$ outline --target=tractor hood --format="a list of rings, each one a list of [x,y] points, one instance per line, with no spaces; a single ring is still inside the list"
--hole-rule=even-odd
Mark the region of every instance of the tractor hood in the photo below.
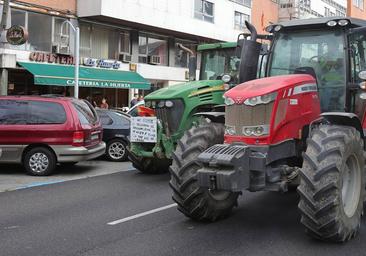
[[[203,80],[201,81],[195,81],[184,83],[177,84],[175,85],[160,89],[149,94],[145,98],[145,100],[166,100],[176,98],[190,97],[204,93],[215,91],[225,91],[223,86],[224,82],[220,80]]]
[[[238,85],[225,93],[224,96],[230,98],[234,100],[236,104],[242,104],[246,99],[267,94],[278,91],[287,87],[292,87],[296,85],[307,84],[316,84],[316,80],[313,76],[305,74],[294,74],[290,75],[286,75],[270,77],[253,80]]]

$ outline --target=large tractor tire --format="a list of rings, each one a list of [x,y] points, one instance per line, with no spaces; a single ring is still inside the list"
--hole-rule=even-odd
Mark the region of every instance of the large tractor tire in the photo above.
[[[173,161],[170,170],[171,175],[170,186],[173,191],[173,199],[178,205],[178,209],[189,218],[201,221],[214,221],[220,218],[226,217],[237,204],[238,193],[234,193],[226,191],[212,191],[198,186],[196,178],[196,173],[202,166],[196,161],[199,154],[208,148],[216,144],[222,144],[224,137],[224,124],[202,121],[200,125],[194,126],[186,132],[178,143],[176,150],[173,155]]]
[[[134,158],[134,159],[130,157],[130,159],[134,168],[135,168],[141,172],[147,174],[160,174],[168,172],[171,161],[167,159],[149,158],[140,158],[138,159]]]
[[[364,152],[363,141],[358,131],[352,127],[336,125],[322,125],[314,129],[308,141],[307,149],[304,155],[304,159],[303,166],[300,172],[301,178],[300,185],[298,189],[300,196],[299,208],[301,212],[301,221],[309,235],[317,239],[335,242],[344,242],[354,237],[359,229],[361,224],[361,217],[363,213],[363,202],[365,194]]]

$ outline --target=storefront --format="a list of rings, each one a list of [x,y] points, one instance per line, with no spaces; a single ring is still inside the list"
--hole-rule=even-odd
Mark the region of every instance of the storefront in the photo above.
[[[40,52],[31,52],[27,60],[17,60],[17,68],[13,69],[9,69],[8,86],[8,95],[24,95],[61,94],[68,96],[73,96],[74,76],[74,60],[72,56]],[[98,105],[102,102],[102,98],[106,98],[110,106],[116,108],[120,108],[128,105],[129,101],[130,90],[149,90],[151,86],[149,82],[136,72],[124,70],[120,62],[112,60],[102,60],[90,58],[83,58],[80,63],[79,76],[79,97],[90,100]]]

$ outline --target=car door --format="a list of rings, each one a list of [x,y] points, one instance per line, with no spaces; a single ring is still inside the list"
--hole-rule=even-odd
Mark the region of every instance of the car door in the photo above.
[[[28,137],[27,124],[28,102],[19,100],[5,99],[0,99],[0,162],[19,162],[21,158],[22,152]]]

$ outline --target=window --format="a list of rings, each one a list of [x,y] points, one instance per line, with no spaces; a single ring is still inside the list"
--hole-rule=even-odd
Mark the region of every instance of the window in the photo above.
[[[27,113],[28,103],[23,101],[5,100],[0,100],[0,124],[5,125],[7,125],[26,124],[27,120]]]
[[[121,32],[120,35],[120,53],[126,53],[130,54],[131,50],[130,37],[130,33],[128,32]]]
[[[330,9],[328,7],[324,7],[324,11],[325,9],[324,14],[325,17],[329,17],[330,15]]]
[[[61,38],[61,25],[66,19],[38,13],[25,11],[11,8],[11,25],[19,25],[23,27],[28,30],[29,34],[29,39],[25,44],[17,46],[15,45],[8,45],[7,47],[14,49],[36,51],[44,51],[51,52],[52,48],[51,49],[52,45],[58,45],[64,48],[69,46],[69,27],[66,23],[64,28],[63,33],[66,37]]]
[[[29,101],[29,109],[27,121],[28,124],[61,124],[65,123],[66,119],[66,114],[64,109],[62,105],[58,103],[51,102]]]
[[[79,100],[74,100],[72,103],[76,110],[81,124],[94,125],[98,120],[97,114],[95,112],[90,104],[85,101]]]
[[[216,80],[221,79],[222,75],[226,74],[231,76],[234,83],[238,83],[240,60],[235,54],[235,48],[224,48],[222,49],[218,49],[208,50],[202,51],[202,59],[200,71],[200,80]]]
[[[139,37],[139,58],[138,58],[140,63],[149,63],[153,64],[154,63],[160,65],[167,65],[168,63],[167,56],[168,49],[168,45],[167,40],[158,37],[142,34],[140,34]]]
[[[190,54],[176,46],[175,47],[175,57],[174,66],[177,67],[182,67],[186,68],[188,67]],[[195,47],[193,42],[188,42],[184,41],[176,40],[176,43],[179,43],[188,48],[194,51]]]
[[[300,6],[301,5],[307,8],[310,8],[311,6],[311,1],[309,0],[300,0],[299,4],[300,2]]]
[[[11,25],[18,25],[23,27],[26,28],[26,12],[11,8]],[[13,49],[25,50],[26,48],[26,44],[20,45],[10,45],[9,43],[9,47]]]
[[[363,10],[364,6],[364,0],[353,0],[353,5],[357,7],[358,7],[358,8]]]
[[[251,8],[251,2],[253,1],[249,0],[230,0],[230,1],[246,6],[250,8]],[[277,2],[277,0],[276,1],[272,0],[272,1]]]
[[[245,22],[246,21],[250,22],[250,16],[246,14],[236,11],[235,10],[234,19],[234,24],[235,29],[242,30],[246,29]]]
[[[100,118],[101,122],[103,126],[106,125],[111,125],[113,124],[113,120],[108,116],[108,114],[102,111],[97,111],[98,114]]]
[[[314,31],[310,32],[293,33],[289,34],[281,33],[274,47],[273,54],[270,60],[270,65],[269,75],[272,76],[288,74],[292,74],[300,67],[309,67],[313,68],[317,77],[321,108],[322,111],[344,111],[345,101],[345,60],[344,56],[345,54],[343,38],[342,34],[334,31]]]
[[[80,24],[80,56],[83,57],[90,57],[91,55],[91,25],[87,24]]]
[[[54,21],[54,23],[53,40],[52,40],[54,45],[58,45],[63,48],[69,46],[69,42],[70,32],[69,24],[65,23],[61,32],[61,28],[62,24],[66,19],[60,18],[56,18],[55,16]]]
[[[52,16],[36,13],[28,12],[28,27],[29,37],[28,41],[29,45],[29,50],[34,51],[44,51],[51,52],[52,38],[51,39],[52,31]]]
[[[209,22],[213,23],[214,21],[214,4],[205,0],[195,0],[195,4],[194,9],[195,10],[194,15],[195,18],[203,20]]]

